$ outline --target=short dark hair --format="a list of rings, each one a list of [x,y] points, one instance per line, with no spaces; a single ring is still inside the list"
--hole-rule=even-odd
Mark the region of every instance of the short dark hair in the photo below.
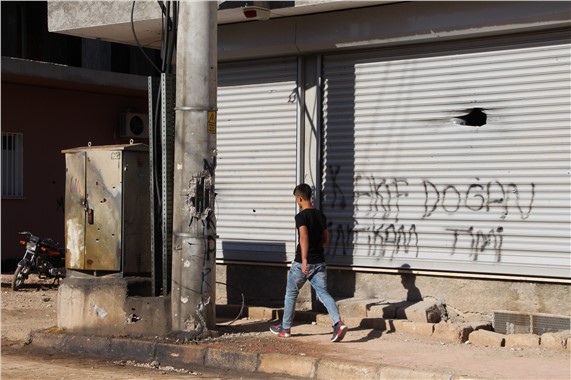
[[[303,198],[301,199],[307,200],[311,200],[312,194],[312,190],[310,186],[304,183],[295,187],[293,193],[295,196],[299,196]]]

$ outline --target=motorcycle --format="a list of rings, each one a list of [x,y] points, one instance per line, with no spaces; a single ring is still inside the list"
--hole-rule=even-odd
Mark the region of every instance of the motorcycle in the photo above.
[[[22,287],[30,274],[37,274],[40,279],[54,279],[53,284],[58,283],[60,279],[65,277],[66,273],[65,264],[65,248],[59,248],[57,243],[49,238],[42,238],[35,236],[29,232],[20,232],[19,235],[25,235],[27,239],[19,240],[20,244],[24,245],[26,249],[24,256],[16,268],[12,282],[12,288],[15,292]]]

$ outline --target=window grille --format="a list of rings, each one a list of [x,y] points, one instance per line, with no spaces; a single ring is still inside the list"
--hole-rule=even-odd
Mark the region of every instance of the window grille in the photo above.
[[[2,160],[1,164],[2,190],[2,198],[17,197],[23,197],[23,134],[19,133],[12,133],[2,132]]]

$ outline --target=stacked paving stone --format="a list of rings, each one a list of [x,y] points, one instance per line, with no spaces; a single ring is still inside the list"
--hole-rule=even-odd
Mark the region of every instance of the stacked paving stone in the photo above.
[[[542,347],[552,349],[566,349],[571,351],[571,330],[539,335],[533,334],[502,334],[494,332],[491,322],[480,320],[464,322],[451,322],[447,317],[447,307],[437,300],[428,299],[418,302],[396,301],[383,301],[356,299],[348,299],[338,302],[339,309],[344,321],[348,326],[375,329],[383,331],[407,333],[430,337],[451,343],[463,343],[478,346],[520,348]],[[248,316],[254,319],[281,319],[281,309],[274,309],[262,307],[249,307]],[[315,322],[320,325],[330,326],[331,320],[327,314],[297,311],[296,320]]]

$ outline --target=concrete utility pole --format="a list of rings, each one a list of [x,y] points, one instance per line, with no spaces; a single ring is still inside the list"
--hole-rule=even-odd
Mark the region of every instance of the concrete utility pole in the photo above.
[[[173,208],[172,309],[172,330],[197,333],[195,335],[205,335],[216,326],[215,315],[215,242],[216,230],[214,214],[214,170],[216,162],[217,41],[217,1],[180,1],[179,8],[176,65],[176,107]]]

